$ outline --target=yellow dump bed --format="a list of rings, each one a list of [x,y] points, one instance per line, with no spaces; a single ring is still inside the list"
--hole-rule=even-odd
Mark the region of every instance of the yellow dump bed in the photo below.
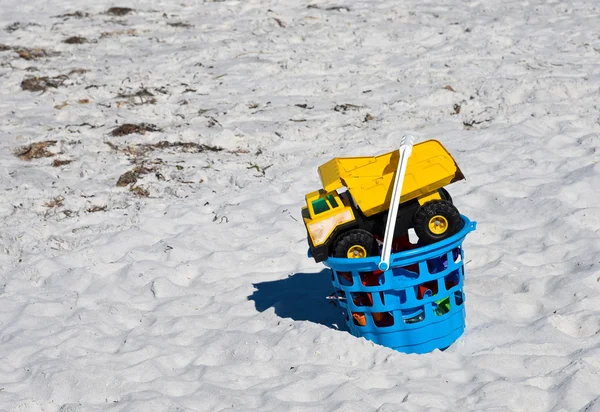
[[[370,216],[387,210],[392,197],[393,179],[397,169],[399,158],[399,149],[379,156],[363,157],[335,158],[319,167],[319,173],[325,192],[331,192],[345,186],[349,191],[364,215]],[[450,154],[438,140],[429,140],[414,145],[408,163],[404,182],[402,188],[401,203],[429,194],[446,185],[465,178]]]

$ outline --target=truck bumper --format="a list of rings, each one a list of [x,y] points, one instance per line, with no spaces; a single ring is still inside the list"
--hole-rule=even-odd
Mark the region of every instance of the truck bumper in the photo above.
[[[308,253],[308,257],[312,257],[315,261],[317,263],[321,262],[327,259],[328,255],[328,250],[327,245],[323,245],[316,247],[313,245],[309,235],[308,240],[309,249]]]

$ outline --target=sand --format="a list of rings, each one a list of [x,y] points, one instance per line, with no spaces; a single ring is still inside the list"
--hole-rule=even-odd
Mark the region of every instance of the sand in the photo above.
[[[429,2],[380,0],[343,2],[265,1],[132,1],[123,5],[105,1],[1,1],[0,8],[0,64],[0,410],[36,412],[147,411],[600,411],[600,246],[599,227],[600,69],[599,6],[594,0],[559,2],[510,0]],[[306,193],[320,188],[316,167],[334,157],[380,154],[397,148],[402,135],[410,133],[422,140],[439,139],[454,156],[467,179],[447,187],[460,211],[479,224],[465,242],[467,330],[447,351],[409,356],[349,335],[336,308],[324,298],[332,291],[325,268],[307,257],[306,233],[299,214]],[[133,9],[108,12],[114,5]]]

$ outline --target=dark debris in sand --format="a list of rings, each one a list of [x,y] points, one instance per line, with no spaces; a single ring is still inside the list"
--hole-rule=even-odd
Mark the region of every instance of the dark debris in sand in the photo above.
[[[36,142],[31,144],[15,153],[16,156],[23,160],[29,161],[30,160],[40,158],[51,157],[55,155],[54,153],[48,151],[47,148],[56,145],[57,141],[55,140],[47,140],[49,141]]]
[[[7,33],[12,33],[18,30],[25,29],[29,27],[37,26],[39,27],[40,25],[36,23],[27,23],[15,22],[5,27],[5,31],[9,32]]]
[[[61,86],[68,77],[69,76],[63,75],[52,77],[45,76],[37,77],[27,76],[21,83],[21,88],[27,91],[36,92],[40,91],[44,92],[50,88],[57,88]]]
[[[175,142],[162,141],[152,144],[138,144],[123,146],[119,146],[107,141],[107,144],[114,150],[136,158],[141,157],[152,151],[161,150],[171,150],[188,153],[219,152],[225,150],[222,148],[217,146],[213,146],[205,144],[201,144],[193,142]]]
[[[125,7],[111,7],[106,11],[106,15],[107,14],[115,16],[124,16],[135,11],[131,8]]]
[[[58,167],[72,163],[72,160],[64,159],[55,159],[52,164],[54,168],[55,167]]]
[[[68,38],[64,40],[63,39],[63,43],[70,44],[82,44],[89,43],[88,39],[84,37],[80,36],[72,36]]]
[[[169,26],[177,28],[191,28],[195,27],[191,24],[183,22],[171,22],[166,24],[169,25]]]
[[[38,60],[45,57],[51,57],[56,56],[61,54],[55,51],[51,51],[46,49],[40,48],[28,48],[20,46],[11,46],[4,44],[0,44],[0,52],[7,51],[13,51],[18,54],[19,57],[26,60]]]
[[[131,184],[135,184],[140,177],[146,174],[148,174],[154,171],[154,169],[143,166],[138,166],[133,169],[124,173],[119,178],[117,182],[117,186],[122,187],[127,186]]]
[[[111,135],[115,137],[125,136],[131,134],[145,134],[148,132],[157,132],[162,130],[158,128],[157,129],[156,125],[143,123],[137,124],[131,124],[127,123],[129,124],[124,124],[112,130]]]
[[[74,12],[70,12],[65,14],[54,16],[52,17],[59,18],[67,18],[71,17],[76,18],[83,18],[88,17],[91,15],[90,14],[86,12],[76,11]]]

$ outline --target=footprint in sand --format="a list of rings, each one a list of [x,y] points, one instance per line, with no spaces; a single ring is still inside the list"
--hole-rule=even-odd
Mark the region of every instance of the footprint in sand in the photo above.
[[[576,314],[562,315],[555,314],[549,318],[549,322],[558,330],[563,333],[572,337],[580,338],[581,337],[589,337],[594,335],[600,331],[600,319],[596,316],[586,315],[582,313],[574,313]]]

